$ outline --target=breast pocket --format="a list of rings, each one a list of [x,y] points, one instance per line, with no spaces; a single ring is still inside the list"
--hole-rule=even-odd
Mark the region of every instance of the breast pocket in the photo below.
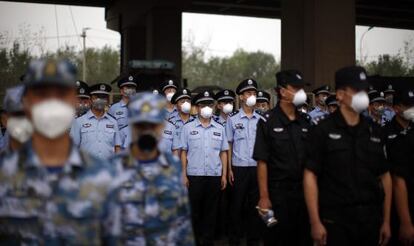
[[[211,147],[216,150],[221,150],[221,149],[223,138],[222,134],[221,136],[219,136],[213,135],[211,138]]]
[[[277,132],[273,131],[271,134],[271,140],[272,146],[271,146],[273,151],[277,153],[280,153],[287,154],[289,150],[289,135],[284,129],[283,131]]]
[[[327,162],[328,164],[332,164],[337,163],[337,159],[344,160],[350,160],[351,157],[352,159],[352,146],[351,146],[346,142],[341,139],[331,139],[327,140],[326,150]]]
[[[110,145],[114,145],[115,134],[115,130],[112,128],[105,128],[104,132],[105,142]]]
[[[188,141],[189,149],[197,149],[201,147],[202,144],[201,140],[202,141],[201,137],[198,133],[197,135],[190,135]]]
[[[246,138],[246,131],[243,129],[236,129],[234,133],[234,141],[238,140],[242,140]]]
[[[96,141],[95,134],[95,129],[91,128],[81,128],[81,144],[88,144],[92,142]]]

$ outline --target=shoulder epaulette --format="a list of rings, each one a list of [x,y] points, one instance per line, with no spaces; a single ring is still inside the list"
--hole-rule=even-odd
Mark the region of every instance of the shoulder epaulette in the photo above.
[[[189,119],[184,125],[188,124],[188,123],[192,122],[197,118],[192,118],[194,119]]]
[[[218,118],[213,117],[212,120],[222,126],[224,126],[224,124],[220,122]]]
[[[129,126],[128,125],[128,124],[120,128],[118,129],[121,130]]]
[[[107,112],[107,115],[111,117],[115,120],[117,120],[116,117],[115,117],[111,114]]]
[[[241,111],[237,110],[229,114],[229,117],[231,117],[236,115]]]

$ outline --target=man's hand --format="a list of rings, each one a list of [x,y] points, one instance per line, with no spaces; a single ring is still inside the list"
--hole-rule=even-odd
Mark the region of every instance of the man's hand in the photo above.
[[[414,244],[414,227],[412,223],[408,223],[406,224],[401,224],[400,226],[399,235],[399,239],[403,245],[412,245],[413,242]]]
[[[221,178],[221,190],[224,190],[226,188],[227,184],[227,179],[226,175],[223,175]]]
[[[327,237],[327,232],[323,224],[319,222],[320,223],[312,224],[311,227],[311,235],[314,242],[314,245],[326,245]]]
[[[182,178],[183,185],[188,188],[189,186],[189,180],[186,174],[187,173],[183,173]]]
[[[271,209],[272,205],[270,199],[268,198],[260,198],[260,199],[258,203],[258,207],[261,209]]]
[[[391,236],[391,232],[390,225],[388,222],[384,222],[381,227],[380,230],[380,238],[379,245],[387,245],[388,242]]]
[[[229,179],[229,183],[232,187],[234,183],[234,175],[231,169],[229,169],[228,173]]]

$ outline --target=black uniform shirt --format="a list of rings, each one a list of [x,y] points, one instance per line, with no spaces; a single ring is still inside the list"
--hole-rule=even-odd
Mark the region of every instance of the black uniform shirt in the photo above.
[[[405,130],[397,121],[395,117],[384,127],[386,140],[387,157],[392,167],[391,169],[393,174],[403,178],[405,181],[407,186],[409,197],[410,208],[414,210],[414,196],[409,194],[413,194],[414,190],[414,130],[412,124]]]
[[[258,161],[266,161],[268,170],[268,182],[270,186],[272,182],[284,181],[291,182],[301,182],[303,175],[303,169],[305,161],[305,138],[310,127],[309,120],[304,114],[298,112],[294,121],[290,121],[286,115],[278,105],[275,108],[265,113],[263,118],[258,123],[253,158]]]
[[[337,208],[343,206],[378,206],[382,205],[384,195],[381,182],[379,177],[390,169],[385,157],[384,140],[382,132],[380,128],[374,125],[370,125],[363,116],[357,126],[348,126],[339,109],[312,130],[308,136],[306,168],[310,170],[318,176],[319,198],[320,208]]]

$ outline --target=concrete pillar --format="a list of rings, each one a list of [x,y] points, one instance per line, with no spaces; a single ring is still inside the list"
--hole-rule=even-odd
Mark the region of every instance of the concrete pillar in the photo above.
[[[133,60],[165,60],[175,63],[174,75],[181,78],[181,64],[182,16],[183,5],[171,3],[167,0],[162,1],[142,0],[138,1],[132,0],[118,0],[106,9],[106,18],[108,28],[121,32],[121,68],[124,72],[127,68],[128,61]]]
[[[334,84],[334,74],[337,69],[344,66],[355,64],[355,0],[282,0],[282,30],[281,34],[282,42],[282,55],[281,59],[282,65],[282,69],[288,69],[292,68],[300,70],[304,75],[304,79],[312,84],[312,89],[323,84]]]

